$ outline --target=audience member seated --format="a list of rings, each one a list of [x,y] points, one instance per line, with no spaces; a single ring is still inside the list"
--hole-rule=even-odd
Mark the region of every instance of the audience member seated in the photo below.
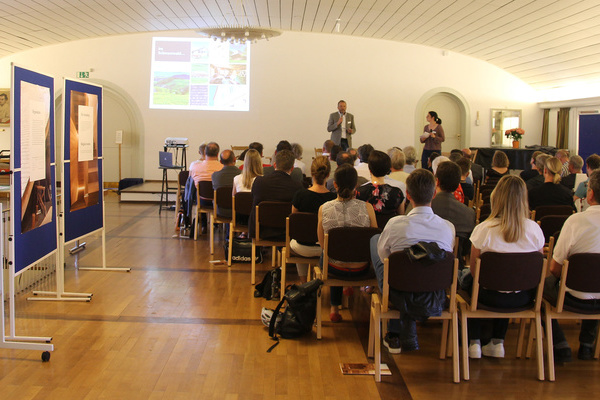
[[[405,183],[407,178],[409,174],[403,170],[405,166],[405,155],[402,150],[396,147],[394,147],[388,150],[388,154],[391,160],[391,170],[392,172],[388,174],[389,178]]]
[[[312,186],[308,189],[302,189],[296,192],[292,201],[292,213],[299,212],[317,213],[321,205],[328,201],[336,199],[337,195],[329,191],[325,186],[325,182],[330,174],[330,165],[328,157],[324,156],[318,156],[312,161],[311,168]],[[293,252],[304,257],[318,257],[322,252],[320,245],[317,243],[299,243],[293,239],[290,243],[290,247]],[[308,264],[297,263],[296,266],[301,283],[307,281]]]
[[[193,179],[195,184],[197,184],[202,181],[207,181],[212,182],[212,176],[214,172],[221,170],[223,166],[218,159],[220,149],[218,144],[214,142],[209,142],[205,148],[205,157],[201,162],[200,160],[192,162],[189,171],[189,176]],[[207,218],[205,213],[201,213],[201,220],[202,232],[205,232],[207,227]],[[212,206],[212,200],[208,200],[200,199],[202,206]]]
[[[560,161],[561,165],[561,171],[560,175],[562,179],[568,175],[569,175],[569,171],[568,167],[569,163],[569,151],[564,149],[561,149],[556,152],[555,157]]]
[[[434,214],[431,203],[435,190],[435,179],[431,172],[424,169],[417,169],[411,173],[407,179],[407,197],[413,209],[405,216],[398,216],[390,220],[380,235],[375,235],[371,240],[371,256],[380,289],[383,284],[383,260],[391,254],[398,251],[402,251],[421,241],[434,242],[443,250],[452,252],[455,238],[454,226],[449,222]],[[392,304],[401,311],[401,316],[399,320],[390,320],[388,324],[388,331],[383,342],[385,347],[393,354],[419,349],[414,316],[402,312],[404,302],[401,293],[392,290],[389,297]],[[442,309],[446,299],[446,293],[442,292],[433,296],[431,304],[428,304],[428,309],[433,308]]]
[[[592,154],[586,158],[586,173],[589,177],[593,171],[600,169],[600,156],[596,154]],[[587,185],[588,181],[580,183],[575,192],[574,200],[584,199],[585,201],[587,194]]]
[[[574,191],[574,186],[577,175],[582,173],[582,169],[584,161],[579,155],[574,155],[569,158],[568,167],[569,174],[563,178],[562,178],[560,183],[569,189]]]
[[[344,164],[338,167],[334,175],[334,183],[337,193],[337,199],[325,203],[319,208],[318,223],[318,235],[320,246],[324,245],[324,235],[331,229],[339,227],[377,227],[377,223],[374,210],[370,204],[355,198],[358,174],[352,166]],[[358,277],[369,273],[369,264],[340,262],[329,258],[328,274],[336,278],[341,279],[352,277]],[[331,299],[331,305],[330,318],[332,322],[340,322],[342,318],[338,311],[341,304],[343,291],[343,287],[331,287],[330,295]]]
[[[364,178],[368,181],[370,178],[370,172],[368,166],[368,160],[371,153],[374,149],[372,145],[368,144],[362,144],[358,149],[358,154],[360,162],[355,166],[358,176]]]
[[[543,153],[536,155],[535,162],[535,167],[538,173],[537,175],[527,180],[526,183],[527,189],[528,191],[536,187],[543,185],[545,179],[543,173],[544,168],[546,160],[550,155]]]
[[[556,304],[563,262],[572,255],[583,253],[600,253],[600,171],[594,171],[590,177],[587,192],[587,200],[589,207],[586,211],[570,216],[565,223],[555,247],[550,267],[551,275],[546,279],[544,287],[544,297]],[[585,320],[581,321],[581,328],[579,338],[580,344],[577,358],[590,361],[593,357],[594,344],[596,340],[598,322],[594,320]],[[584,308],[594,311],[600,310],[600,293],[584,293],[571,290],[567,287],[567,293],[564,300],[565,304],[580,308]],[[552,326],[554,353],[555,362],[564,362],[571,361],[571,349],[557,320],[552,320]]]
[[[325,156],[329,157],[330,156],[332,147],[336,144],[335,143],[333,140],[327,139],[323,144],[322,151],[322,155]]]
[[[292,151],[292,147],[290,143],[286,140],[282,140],[277,144],[275,152],[273,156],[273,160],[276,160],[276,156],[280,151],[285,150]],[[300,168],[294,167],[290,175],[291,175],[292,179],[302,184],[304,176]],[[264,176],[268,176],[276,170],[276,166],[275,164],[271,166],[263,166],[263,172]]]
[[[255,237],[255,211],[258,204],[263,201],[270,201],[291,202],[295,193],[303,187],[301,183],[293,179],[290,175],[293,169],[295,157],[291,150],[282,150],[277,152],[275,159],[275,164],[276,170],[269,175],[257,176],[253,183],[251,191],[253,200],[251,213],[248,223],[250,239]],[[285,229],[282,231],[278,229],[265,229],[260,231],[264,239],[285,240]]]
[[[354,165],[354,157],[348,152],[343,151],[338,154],[336,161],[336,169],[343,164]],[[332,177],[327,180],[326,184],[326,188],[333,193],[337,193],[334,184],[334,178]],[[359,176],[357,185],[359,186],[367,182],[367,180]]]
[[[434,162],[436,158],[442,156],[438,153],[436,152],[432,152],[434,153],[431,153],[427,160],[427,166],[423,167],[433,173],[433,162]],[[446,159],[448,158],[446,157],[445,157]]]
[[[464,157],[468,158],[471,162],[471,172],[469,176],[473,185],[477,182],[482,182],[484,175],[484,168],[480,165],[475,163],[475,161],[473,158],[472,151],[468,148],[463,148],[462,151]]]
[[[463,245],[468,242],[468,239],[475,225],[475,211],[462,203],[455,198],[454,193],[459,185],[461,177],[461,172],[460,168],[457,164],[450,161],[445,161],[438,166],[436,172],[436,193],[431,203],[431,207],[434,213],[444,219],[449,221],[454,225],[456,236],[459,236],[459,244]],[[463,254],[462,245],[459,254]]]
[[[486,173],[486,182],[497,181],[502,177],[509,174],[509,161],[507,155],[503,152],[499,150],[494,153],[492,160],[492,167]]]
[[[475,227],[470,238],[472,244],[470,260],[470,265],[474,266],[478,257],[485,252],[511,253],[522,253],[538,251],[542,251],[545,242],[543,233],[538,224],[529,218],[526,187],[524,182],[519,176],[509,175],[500,179],[491,195],[491,214],[487,219]],[[492,319],[492,338],[490,342],[481,347],[481,319],[468,319],[469,347],[469,358],[481,358],[481,354],[491,357],[503,358],[505,353],[503,344],[509,321],[505,319]],[[504,293],[490,290],[480,287],[478,301],[482,304],[495,307],[519,307],[529,305],[534,299],[536,290]],[[470,274],[470,269],[464,269],[459,276],[459,282],[462,289],[470,292],[472,288],[472,278]]]
[[[461,171],[461,176],[460,185],[464,194],[464,204],[468,204],[468,201],[473,200],[475,192],[474,191],[474,187],[472,184],[467,182],[467,178],[470,173],[471,161],[467,157],[462,157],[456,162],[459,167]]]
[[[377,220],[379,229],[383,229],[390,218],[403,213],[403,207],[404,195],[400,188],[385,183],[385,176],[389,173],[391,166],[391,162],[390,157],[385,153],[374,149],[370,154],[368,161],[368,166],[370,173],[370,181],[359,187],[357,191],[357,199],[365,201],[369,203],[373,206]]]
[[[337,168],[337,158],[339,154],[343,151],[342,147],[337,145],[335,145],[331,148],[331,152],[328,158],[329,158],[330,162],[331,174],[333,174]]]
[[[233,178],[233,189],[232,194],[234,195],[239,192],[247,192],[251,191],[252,185],[256,177],[263,175],[262,157],[258,151],[254,149],[249,149],[245,155],[242,174]]]
[[[531,189],[528,193],[530,210],[535,210],[535,207],[549,205],[569,205],[575,210],[573,199],[573,193],[563,185],[560,185],[562,164],[556,157],[550,157],[546,159],[543,174],[545,180],[543,185]]]
[[[294,154],[295,157],[294,168],[299,168],[301,171],[303,175],[307,175],[306,166],[306,164],[302,161],[303,149],[301,145],[297,143],[293,143],[291,146],[291,149]]]
[[[220,162],[223,166],[220,170],[213,173],[212,176],[212,185],[214,190],[224,187],[233,187],[233,182],[235,177],[241,174],[241,171],[235,165],[236,157],[232,150],[225,150],[221,153]],[[231,217],[231,209],[218,209],[218,214],[227,217]]]
[[[450,161],[448,157],[444,156],[437,156],[432,162],[432,171],[435,177],[437,169],[437,168],[442,162],[446,162]],[[463,194],[462,188],[459,184],[453,194],[456,199],[457,200],[462,203],[464,203],[465,199],[464,192]]]
[[[415,170],[417,162],[418,162],[416,150],[413,146],[407,146],[402,149],[405,157],[405,164],[403,170],[405,172],[409,174],[413,171]]]
[[[352,166],[357,166],[360,162],[360,160],[358,156],[358,152],[356,149],[352,148],[348,148],[346,151],[349,153],[352,158],[353,162]]]
[[[530,161],[530,169],[523,170],[520,174],[520,177],[526,182],[530,179],[540,175],[540,173],[537,168],[536,165],[536,159],[538,155],[543,154],[541,151],[535,151],[532,155]]]

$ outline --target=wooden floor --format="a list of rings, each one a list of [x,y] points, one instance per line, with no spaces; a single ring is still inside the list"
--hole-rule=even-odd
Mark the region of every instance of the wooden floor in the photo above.
[[[93,292],[93,299],[90,303],[28,302],[22,294],[17,299],[17,335],[52,336],[55,349],[48,364],[40,362],[40,351],[0,350],[0,399],[352,399],[527,398],[594,398],[600,391],[600,363],[577,361],[557,368],[557,383],[536,381],[536,361],[514,359],[516,330],[512,326],[507,336],[507,357],[503,359],[481,359],[471,363],[471,381],[453,385],[451,360],[437,359],[441,325],[431,322],[419,327],[420,351],[391,357],[384,351],[384,361],[390,365],[393,375],[376,384],[372,376],[343,376],[339,369],[339,362],[366,362],[368,295],[357,291],[351,301],[351,310],[342,310],[345,321],[334,326],[327,320],[328,310],[324,305],[323,340],[317,341],[314,333],[297,340],[283,340],[270,354],[265,351],[273,344],[259,318],[262,306],[274,307],[276,302],[253,298],[248,264],[237,264],[230,268],[210,264],[206,236],[197,241],[174,238],[174,212],[163,212],[159,218],[157,205],[145,203],[119,203],[116,195],[108,193],[106,207],[107,261],[108,267],[132,267],[131,273],[78,271],[76,267],[101,265],[99,237],[89,237],[87,248],[76,256],[67,256],[66,291]],[[566,329],[576,352],[578,328],[574,325]],[[218,246],[217,258],[222,258],[222,248]],[[51,290],[53,283],[51,278],[45,286]]]

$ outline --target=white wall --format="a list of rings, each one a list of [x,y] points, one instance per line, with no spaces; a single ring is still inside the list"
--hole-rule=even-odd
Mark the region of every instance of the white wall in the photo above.
[[[62,87],[62,76],[75,78],[75,72],[93,69],[89,80],[128,94],[143,119],[140,146],[143,164],[141,168],[144,179],[160,179],[157,163],[157,153],[167,136],[190,137],[189,161],[194,160],[198,144],[215,139],[222,147],[260,141],[265,145],[265,156],[273,151],[277,141],[282,138],[304,145],[307,160],[311,158],[313,147],[320,146],[327,137],[326,126],[328,115],[335,110],[339,98],[348,101],[348,111],[356,116],[357,132],[353,139],[355,146],[368,142],[381,149],[396,145],[416,144],[418,134],[425,122],[425,116],[415,122],[415,107],[425,94],[437,88],[451,88],[463,98],[470,117],[465,134],[470,146],[488,146],[490,142],[490,108],[523,108],[524,145],[539,144],[541,135],[542,112],[536,103],[535,92],[526,84],[495,66],[473,58],[454,53],[444,56],[441,50],[423,46],[338,35],[287,32],[268,42],[262,41],[252,47],[250,112],[152,110],[148,108],[152,33],[84,40],[32,50],[0,59],[0,87],[8,87],[10,83],[10,62],[56,77],[57,94]],[[153,36],[195,36],[193,31],[160,33]],[[105,132],[105,142],[114,141],[114,132]],[[107,171],[105,181],[115,181],[114,172]],[[475,125],[476,112],[480,113],[480,126]],[[105,121],[111,117],[108,108],[104,114]],[[0,148],[5,148],[3,133]],[[106,163],[117,163],[108,158]]]

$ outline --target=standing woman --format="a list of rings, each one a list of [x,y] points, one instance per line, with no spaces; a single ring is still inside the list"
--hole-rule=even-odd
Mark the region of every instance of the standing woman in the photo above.
[[[425,144],[422,153],[421,168],[427,168],[427,162],[430,155],[434,152],[441,154],[441,143],[445,141],[445,134],[442,125],[442,121],[434,111],[429,111],[426,117],[428,124],[424,128],[424,132],[420,137],[420,142]]]

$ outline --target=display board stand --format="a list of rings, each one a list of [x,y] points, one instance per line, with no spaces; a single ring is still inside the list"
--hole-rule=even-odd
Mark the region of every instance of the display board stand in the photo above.
[[[14,263],[10,262],[9,267],[9,321],[10,333],[8,337],[5,333],[5,322],[4,307],[0,307],[0,326],[2,337],[0,344],[0,348],[9,349],[38,350],[43,351],[42,356],[42,361],[47,361],[51,358],[49,352],[54,350],[53,345],[48,343],[53,339],[50,337],[32,337],[16,336],[15,331],[15,298],[14,294],[15,290],[14,285],[15,274],[14,267]],[[3,273],[0,273],[0,299],[4,299],[4,291]],[[4,259],[3,246],[0,246],[0,259]],[[0,237],[4,237],[3,226],[4,225],[0,224]],[[39,342],[42,341],[47,342],[46,344],[42,343],[27,343],[30,342]],[[2,211],[2,206],[0,203],[0,216]]]
[[[62,231],[58,233],[58,248],[56,258],[56,291],[33,291],[34,297],[28,297],[28,300],[33,301],[81,301],[90,302],[93,294],[89,293],[81,293],[65,292],[64,289],[64,250],[65,246],[64,241],[64,235]],[[58,227],[64,229],[62,205],[62,200],[61,203],[61,210],[58,216]]]

